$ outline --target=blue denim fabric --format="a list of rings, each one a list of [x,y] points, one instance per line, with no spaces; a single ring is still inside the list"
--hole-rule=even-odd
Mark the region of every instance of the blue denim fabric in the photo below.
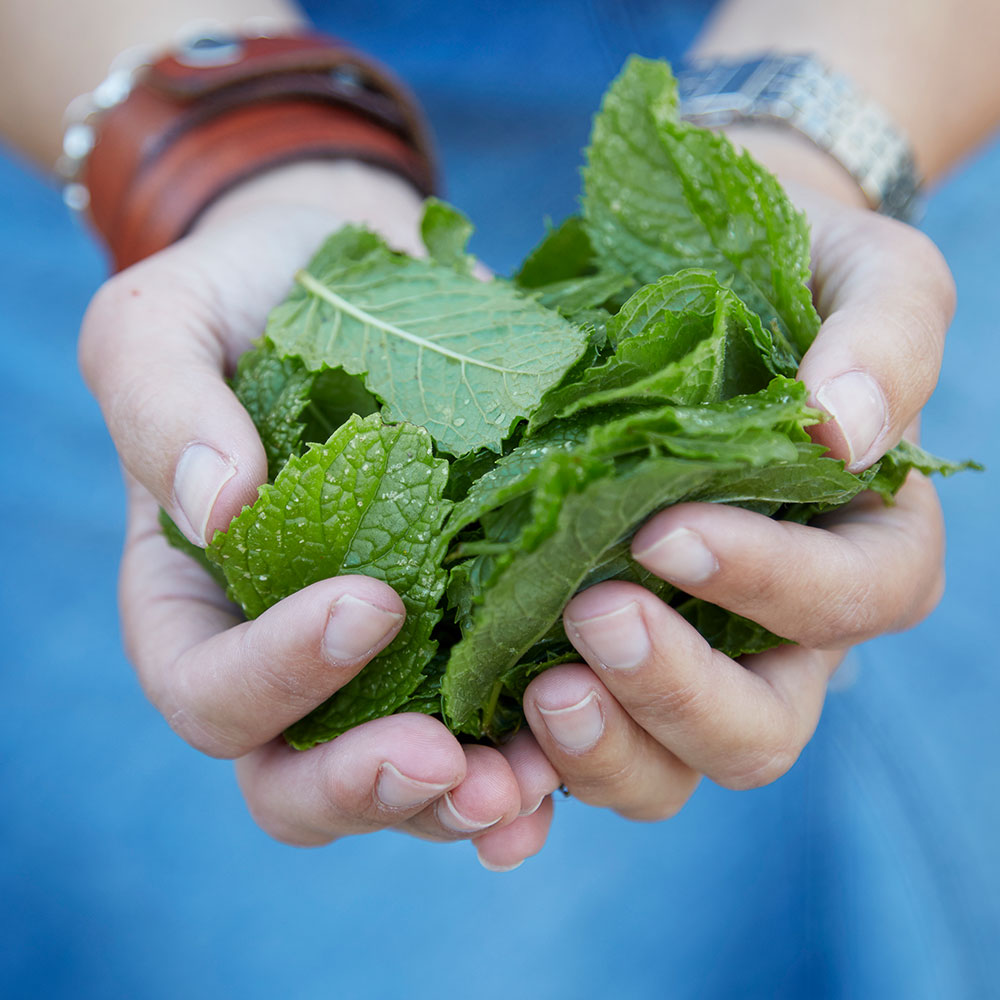
[[[10,158],[0,160],[0,336],[3,345],[5,458],[0,467],[3,632],[0,686],[0,996],[14,998],[385,998],[445,996],[579,998],[979,1000],[999,994],[1000,888],[996,831],[1000,828],[1000,664],[991,630],[997,619],[995,473],[963,476],[940,485],[950,530],[949,591],[933,618],[914,632],[869,643],[852,655],[812,743],[787,777],[760,792],[730,793],[706,783],[679,817],[664,825],[638,826],[570,800],[560,801],[550,842],[541,855],[505,877],[480,870],[468,845],[441,847],[386,833],[303,853],[270,842],[247,818],[229,768],[187,749],[146,704],[120,650],[113,602],[123,509],[115,457],[98,412],[75,373],[74,340],[81,313],[104,272],[99,253],[67,217],[55,192]],[[558,219],[573,209],[580,155],[600,93],[629,50],[677,58],[698,26],[704,4],[518,1],[505,3],[377,3],[314,7],[316,20],[394,65],[424,99],[441,141],[450,197],[478,222],[474,249],[495,268],[509,269],[541,233],[543,215]],[[924,225],[948,256],[959,283],[960,303],[938,391],[926,412],[925,440],[935,450],[1000,466],[996,263],[1000,257],[999,145],[993,145],[940,189]]]

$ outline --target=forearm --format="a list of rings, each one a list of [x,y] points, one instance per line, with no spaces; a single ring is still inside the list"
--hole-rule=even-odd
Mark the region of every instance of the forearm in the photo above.
[[[167,48],[181,28],[205,20],[238,29],[254,18],[270,18],[293,27],[304,19],[292,0],[128,0],[89,0],[85,4],[68,0],[15,0],[0,4],[0,132],[5,140],[45,169],[51,169],[60,153],[64,110],[73,97],[91,90],[104,78],[115,55],[137,44]]]
[[[1000,5],[994,0],[840,0],[836,4],[811,0],[729,0],[723,3],[694,45],[692,55],[739,57],[763,51],[812,52],[830,67],[846,74],[862,91],[885,107],[912,141],[919,170],[928,181],[934,181],[983,140],[1000,122],[1000,62],[995,54],[1000,37]]]

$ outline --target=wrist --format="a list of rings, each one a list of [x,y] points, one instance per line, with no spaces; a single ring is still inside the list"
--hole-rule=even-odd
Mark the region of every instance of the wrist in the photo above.
[[[310,33],[236,36],[208,31],[145,66],[118,101],[89,126],[88,148],[71,158],[67,168],[73,198],[108,245],[115,269],[119,271],[184,236],[218,201],[232,204],[231,191],[237,199],[283,201],[287,206],[332,203],[348,221],[368,222],[407,239],[416,202],[405,181],[426,194],[435,187],[434,157],[422,113],[413,96],[382,67],[336,39]],[[396,184],[361,166],[361,162],[379,166],[406,179]],[[354,167],[323,167],[333,162],[355,163]],[[295,176],[303,188],[298,192],[287,177]],[[300,165],[289,175],[284,168],[290,164]]]
[[[806,187],[851,207],[869,208],[864,195],[855,179],[834,159],[804,136],[794,130],[762,122],[758,123],[738,123],[727,127],[724,132],[737,146],[747,151],[759,162],[778,177],[782,184],[794,187]]]
[[[330,161],[312,160],[282,165],[240,183],[215,200],[200,216],[194,228],[200,230],[226,224],[241,216],[264,210],[293,212],[306,211],[328,232],[347,224],[363,225],[381,235],[394,248],[413,253],[422,249],[419,233],[423,207],[422,196],[411,183],[395,172],[356,160],[342,159]]]

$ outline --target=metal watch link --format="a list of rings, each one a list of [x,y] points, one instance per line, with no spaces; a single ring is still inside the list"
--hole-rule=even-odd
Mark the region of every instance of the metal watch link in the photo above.
[[[873,210],[910,223],[920,215],[920,182],[909,142],[882,107],[864,97],[844,75],[831,71],[811,55],[767,54],[749,61],[695,60],[681,67],[678,75],[681,115],[685,120],[707,127],[722,127],[732,123],[762,121],[793,128],[835,159],[857,182]]]

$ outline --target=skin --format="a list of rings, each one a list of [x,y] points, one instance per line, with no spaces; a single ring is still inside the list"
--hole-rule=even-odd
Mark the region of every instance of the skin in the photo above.
[[[279,841],[306,846],[387,827],[435,840],[471,839],[486,867],[506,871],[542,848],[552,819],[551,792],[564,782],[578,798],[640,820],[664,819],[680,809],[703,774],[734,789],[754,787],[783,775],[813,733],[828,680],[849,644],[920,621],[940,596],[943,537],[935,491],[913,474],[891,509],[864,495],[821,527],[780,524],[739,509],[685,503],[656,516],[637,533],[632,551],[653,573],[800,642],[736,663],[711,650],[683,620],[643,589],[611,581],[576,596],[566,610],[566,627],[583,661],[549,670],[530,685],[524,702],[530,727],[502,749],[461,746],[436,720],[412,714],[377,720],[305,753],[292,752],[278,738],[282,728],[345,684],[399,629],[403,605],[388,586],[355,576],[314,583],[248,624],[192,562],[165,544],[154,519],[161,504],[197,543],[228,524],[266,478],[265,456],[252,424],[223,381],[321,238],[345,222],[365,222],[403,249],[418,250],[419,201],[402,180],[370,167],[344,162],[286,166],[236,188],[212,207],[189,237],[109,280],[96,294],[80,331],[80,368],[101,405],[125,469],[130,514],[119,591],[127,651],[150,698],[182,738],[211,756],[235,759],[237,777],[253,818]],[[936,380],[944,337],[954,306],[954,286],[940,254],[919,232],[868,213],[853,182],[824,155],[794,136],[748,127],[731,133],[780,175],[813,224],[814,293],[824,323],[799,372],[820,408],[838,376],[863,374],[879,417],[860,431],[855,411],[841,409],[815,436],[857,470],[872,463],[912,427]],[[923,2],[919,20],[901,0],[857,4],[819,5],[780,0],[738,0],[724,5],[698,45],[703,53],[745,54],[760,48],[820,49],[828,62],[854,74],[910,131],[929,177],[944,171],[997,121],[995,60],[976,56],[1000,20],[996,4],[963,0],[971,19],[950,4]],[[290,5],[269,0],[132,4],[101,0],[78,25],[58,0],[0,10],[4,78],[36,81],[40,61],[56,67],[39,85],[0,87],[0,123],[8,140],[44,165],[57,156],[60,110],[73,95],[96,85],[116,51],[138,41],[168,40],[178,26],[204,16],[237,26],[260,13],[294,25],[301,15]],[[943,129],[926,128],[923,117],[944,113],[941,86],[925,87],[924,48],[935,45],[935,76],[955,80],[947,101],[963,110]],[[872,59],[867,49],[890,28],[911,58]],[[208,446],[193,490],[191,445]]]
[[[394,615],[404,611],[393,591],[376,581],[352,576],[314,584],[247,624],[189,559],[166,545],[154,519],[158,502],[180,520],[173,478],[178,458],[193,439],[232,457],[236,472],[217,494],[206,532],[225,526],[265,479],[266,462],[252,423],[222,381],[320,237],[343,221],[394,220],[385,230],[398,245],[415,250],[419,204],[403,182],[357,164],[301,164],[266,176],[217,204],[190,237],[110,280],[96,297],[84,321],[80,347],[81,368],[102,406],[129,476],[130,516],[119,595],[128,650],[149,696],[183,738],[209,755],[237,759],[237,776],[254,819],[275,838],[305,846],[389,826],[431,839],[473,839],[485,864],[506,869],[541,849],[552,816],[550,793],[563,782],[576,797],[636,819],[661,819],[679,810],[703,773],[730,787],[754,787],[784,774],[814,730],[827,681],[848,645],[872,635],[913,624],[929,611],[940,592],[942,537],[936,495],[925,479],[915,474],[892,509],[865,495],[821,528],[779,523],[748,512],[714,505],[682,504],[653,518],[636,536],[633,552],[648,568],[697,595],[748,616],[801,643],[735,663],[712,651],[679,616],[643,589],[612,581],[579,594],[566,610],[566,627],[584,662],[549,670],[530,685],[524,704],[531,729],[500,750],[460,746],[438,721],[413,714],[378,720],[303,754],[289,750],[278,737],[282,729],[347,682],[395,634],[401,619],[378,641],[353,657],[332,659],[324,651],[323,632],[344,593]],[[937,251],[916,231],[801,188],[815,227],[816,298],[826,321],[801,370],[814,387],[861,366],[877,374],[891,410],[873,455],[892,445],[915,416],[933,386],[954,298],[949,275]],[[678,528],[698,533],[719,569],[697,583],[672,575],[655,543]],[[591,746],[566,748],[552,724],[581,702],[600,713],[600,733]],[[412,795],[407,805],[383,803],[378,792],[387,768],[409,779]],[[644,632],[649,653],[626,671],[603,665]],[[624,638],[613,614],[624,607],[640,611]],[[844,452],[843,435],[827,426],[828,443]],[[345,207],[341,214],[329,210],[334,191]]]

